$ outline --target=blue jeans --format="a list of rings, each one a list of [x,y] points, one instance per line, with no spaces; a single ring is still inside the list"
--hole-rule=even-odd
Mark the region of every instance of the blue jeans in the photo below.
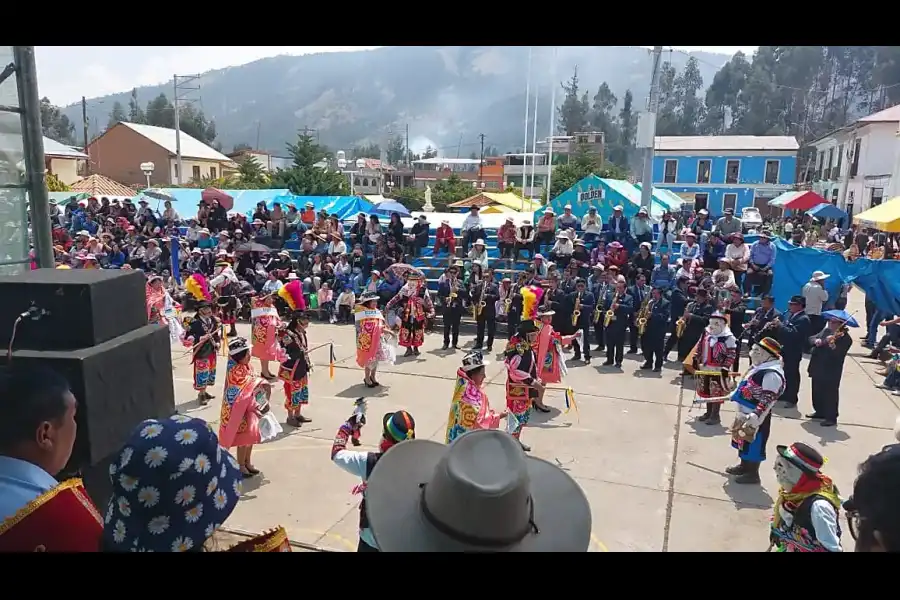
[[[866,339],[864,345],[869,348],[873,348],[876,344],[879,325],[880,322],[884,320],[886,316],[882,311],[876,310],[873,315],[871,320],[868,325],[868,330]]]

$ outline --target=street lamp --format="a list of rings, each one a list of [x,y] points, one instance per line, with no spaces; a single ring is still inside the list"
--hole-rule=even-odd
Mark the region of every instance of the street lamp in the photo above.
[[[387,187],[387,193],[388,197],[393,197],[393,188],[395,184],[394,183],[391,179],[390,179],[385,182],[385,186]]]
[[[150,178],[155,169],[155,166],[153,162],[145,162],[140,164],[140,168],[145,176],[147,183],[147,188],[151,188]]]

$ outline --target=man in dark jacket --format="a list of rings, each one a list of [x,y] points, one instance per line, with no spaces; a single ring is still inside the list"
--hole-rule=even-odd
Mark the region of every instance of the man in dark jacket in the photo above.
[[[443,350],[448,349],[451,345],[456,350],[458,346],[459,328],[464,308],[463,303],[468,297],[465,287],[459,277],[459,270],[462,265],[462,261],[458,261],[448,269],[446,279],[439,285],[437,297],[441,298],[444,309],[443,321],[444,335]]]
[[[477,326],[475,343],[472,349],[477,350],[484,348],[491,353],[496,330],[496,303],[499,299],[499,287],[495,279],[493,269],[487,269],[483,280],[473,287],[472,303],[485,303],[478,309],[476,321]],[[487,339],[485,348],[485,330],[487,330]]]
[[[574,325],[575,333],[582,331],[581,343],[577,340],[573,341],[573,360],[580,360],[583,354],[585,364],[590,364],[591,359],[589,331],[595,306],[595,299],[593,295],[587,288],[586,281],[580,278],[575,282],[575,290],[568,297],[569,308],[566,312],[571,315]],[[576,304],[579,314],[575,315]]]
[[[788,305],[788,311],[780,316],[774,323],[778,341],[782,347],[782,358],[784,367],[785,385],[781,398],[787,407],[796,407],[799,401],[798,396],[801,378],[800,371],[800,365],[804,350],[810,336],[819,332],[810,332],[810,320],[804,309],[806,304],[805,297],[796,294],[791,299]]]
[[[606,346],[606,360],[603,366],[612,366],[614,363],[617,368],[621,368],[623,359],[626,330],[634,309],[633,297],[627,293],[625,278],[620,275],[615,290],[608,291],[604,306],[604,311],[612,310],[614,316],[605,328],[604,335]]]
[[[407,253],[413,257],[419,257],[422,249],[428,245],[429,235],[429,224],[425,215],[420,215],[417,221],[411,228],[406,245],[407,249]]]
[[[654,287],[651,292],[651,298],[647,307],[647,320],[643,335],[640,342],[645,362],[640,368],[647,371],[652,368],[654,372],[661,372],[664,356],[665,335],[668,329],[670,314],[670,302],[665,299],[662,287]]]
[[[666,343],[664,351],[664,356],[668,356],[677,343],[678,339],[675,333],[676,329],[676,322],[683,314],[688,301],[687,290],[689,279],[684,276],[680,276],[676,281],[675,287],[671,292],[669,299],[670,305],[669,339]]]

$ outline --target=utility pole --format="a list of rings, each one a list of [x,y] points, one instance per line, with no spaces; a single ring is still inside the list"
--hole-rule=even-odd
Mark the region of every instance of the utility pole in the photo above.
[[[411,161],[411,151],[409,147],[409,125],[407,122],[406,127],[406,159],[407,168],[409,168]]]
[[[180,92],[184,91],[188,93],[191,91],[200,90],[199,86],[193,87],[189,87],[186,85],[199,79],[200,75],[194,75],[180,76],[176,74],[173,77],[174,97],[173,101],[174,117],[174,123],[176,135],[176,184],[180,185],[184,180],[180,135],[180,115],[179,100],[186,100],[186,93],[184,97],[180,97]]]
[[[83,128],[83,144],[84,142],[83,151],[88,154],[88,121],[86,107],[86,99],[83,95],[81,101],[82,106]],[[91,167],[90,157],[86,163],[86,175],[90,175]]]
[[[462,139],[463,138],[462,134],[461,134],[458,141],[457,155],[456,157],[457,159],[460,158],[461,149]]]
[[[662,46],[655,46],[653,50],[653,65],[647,111],[643,120],[645,124],[642,128],[639,123],[639,129],[643,129],[641,139],[644,144],[644,160],[642,177],[641,200],[641,206],[650,211],[652,199],[652,177],[657,116],[659,101],[659,86]]]
[[[479,135],[481,143],[480,161],[479,166],[478,177],[478,181],[479,191],[482,191],[483,187],[483,183],[482,178],[483,174],[484,154],[484,145],[485,135],[483,133]]]

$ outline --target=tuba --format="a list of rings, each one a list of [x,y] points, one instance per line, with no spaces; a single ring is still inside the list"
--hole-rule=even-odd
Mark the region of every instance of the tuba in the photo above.
[[[572,315],[572,326],[577,328],[581,314],[581,292],[578,292],[575,299],[574,308]]]
[[[606,311],[604,316],[603,323],[604,327],[608,327],[615,318],[615,311],[611,308]],[[614,295],[612,301],[611,306],[617,303],[619,296],[618,290]]]
[[[636,320],[638,336],[643,336],[646,330],[649,315],[652,310],[650,306],[651,297],[649,295],[644,301],[638,312],[638,315]]]

